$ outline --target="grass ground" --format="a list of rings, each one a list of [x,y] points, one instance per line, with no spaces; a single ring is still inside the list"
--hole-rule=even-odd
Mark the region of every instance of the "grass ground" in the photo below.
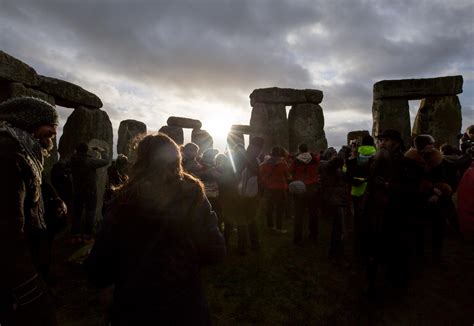
[[[290,231],[286,234],[277,234],[266,229],[261,218],[262,249],[256,252],[250,252],[245,256],[238,255],[235,239],[231,239],[231,246],[224,262],[206,269],[203,276],[213,321],[217,325],[253,324],[271,325],[472,325],[474,321],[474,245],[464,243],[451,232],[446,239],[444,255],[444,268],[427,264],[404,291],[384,287],[384,295],[372,302],[365,299],[361,294],[364,287],[364,272],[351,257],[351,233],[348,232],[345,264],[337,264],[330,262],[327,256],[330,230],[330,222],[323,217],[320,221],[320,238],[317,246],[310,243],[298,248],[292,244],[291,219],[285,220],[285,227]],[[80,267],[66,264],[62,260],[71,253],[71,248],[58,248],[56,271],[60,278],[58,285],[52,289],[58,305],[58,317],[61,325],[102,325],[104,297],[99,290],[88,287],[84,274]]]

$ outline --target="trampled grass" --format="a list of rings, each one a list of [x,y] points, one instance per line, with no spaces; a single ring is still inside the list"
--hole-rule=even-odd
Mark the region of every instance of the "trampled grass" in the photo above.
[[[250,251],[244,256],[239,254],[236,245],[236,234],[232,238],[228,255],[222,263],[207,268],[202,272],[213,323],[217,325],[415,325],[471,325],[474,321],[474,245],[462,242],[460,238],[451,232],[447,236],[444,253],[444,268],[430,264],[428,255],[424,269],[415,274],[407,289],[403,290],[391,288],[385,285],[382,270],[380,276],[381,295],[374,301],[367,301],[362,294],[365,284],[365,274],[363,268],[353,259],[351,223],[347,222],[346,252],[345,259],[337,264],[328,259],[328,248],[330,229],[329,217],[322,217],[319,222],[320,234],[317,246],[309,242],[300,247],[292,244],[292,219],[284,219],[284,227],[290,231],[286,234],[275,233],[265,227],[263,214],[258,214],[262,247],[259,251]],[[56,271],[60,275],[59,283],[52,289],[58,305],[58,318],[61,325],[103,325],[104,295],[98,290],[89,287],[84,274],[80,267],[63,263],[65,257],[71,253],[71,248],[57,248]],[[57,245],[61,247],[63,242],[58,239]]]

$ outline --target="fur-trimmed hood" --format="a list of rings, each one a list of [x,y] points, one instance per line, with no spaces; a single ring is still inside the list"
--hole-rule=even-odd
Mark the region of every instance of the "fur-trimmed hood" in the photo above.
[[[434,148],[429,150],[424,151],[423,156],[414,148],[410,148],[405,154],[404,156],[415,161],[418,165],[422,167],[426,170],[430,170],[439,165],[443,161],[443,157],[442,153],[438,150]]]

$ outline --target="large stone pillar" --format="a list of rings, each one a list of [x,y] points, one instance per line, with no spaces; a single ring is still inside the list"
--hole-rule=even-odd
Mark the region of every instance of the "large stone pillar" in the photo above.
[[[90,109],[80,106],[69,116],[63,129],[63,133],[59,143],[59,151],[61,158],[70,159],[78,143],[85,142],[92,146],[98,146],[106,149],[109,160],[112,158],[112,152],[113,136],[112,125],[106,112],[99,109]],[[97,169],[98,180],[97,183],[97,194],[98,202],[96,216],[96,222],[99,223],[102,221],[102,216],[101,211],[103,196],[105,188],[105,182],[107,167]]]
[[[288,119],[289,131],[289,151],[293,153],[297,152],[298,145],[305,142],[308,146],[311,152],[318,152],[327,149],[327,141],[324,130],[324,118],[322,108],[317,104],[306,103],[304,104],[297,104],[292,107],[289,113]]]
[[[206,150],[212,148],[213,148],[213,139],[211,135],[206,131],[201,129],[193,129],[191,135],[191,141],[199,146],[199,154],[201,154]]]
[[[252,109],[250,124],[252,132],[250,135],[251,138],[257,136],[262,137],[265,141],[262,153],[266,154],[270,153],[272,147],[279,146],[287,149],[289,148],[288,125],[288,120],[286,114],[286,109],[284,104],[271,104],[255,103]]]
[[[411,135],[410,120],[408,99],[375,99],[373,102],[372,112],[373,116],[373,124],[372,135],[375,137],[387,129],[394,129],[400,132],[406,147],[409,147],[411,143]]]
[[[142,122],[135,120],[128,119],[130,120],[125,120],[120,122],[120,125],[118,131],[117,150],[117,154],[123,154],[128,157],[132,151],[133,146],[134,146],[138,136],[146,134],[147,130],[146,125]]]
[[[458,142],[457,135],[461,132],[462,124],[462,120],[461,105],[457,96],[444,96],[440,97],[429,97],[422,100],[413,126],[412,135],[414,137],[420,134],[431,134],[436,140],[435,146],[438,147],[443,144],[447,143],[453,146],[458,147]]]
[[[350,131],[347,135],[347,145],[350,145],[350,141],[355,139],[356,140],[361,144],[362,143],[362,139],[366,136],[368,136],[370,135],[369,131],[365,130],[359,130],[355,131]]]
[[[69,159],[74,152],[76,145],[81,142],[88,142],[92,139],[104,140],[108,145],[109,150],[108,155],[110,159],[112,156],[113,133],[111,122],[106,112],[99,109],[90,109],[80,106],[69,116],[63,129],[63,134],[59,141],[59,148],[58,150],[61,158]]]
[[[163,133],[167,135],[172,139],[179,145],[182,145],[184,142],[184,135],[183,128],[175,126],[164,126],[159,129],[159,132]]]

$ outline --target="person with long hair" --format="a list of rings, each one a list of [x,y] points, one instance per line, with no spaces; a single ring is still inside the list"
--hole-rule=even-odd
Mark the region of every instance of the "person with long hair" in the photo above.
[[[115,285],[110,316],[111,325],[172,324],[207,325],[211,322],[201,282],[200,271],[202,266],[220,261],[225,255],[226,251],[224,240],[218,228],[215,214],[205,196],[202,183],[191,175],[183,172],[181,153],[175,142],[161,132],[144,138],[138,145],[136,162],[131,169],[129,180],[120,190],[111,206],[106,226],[98,236],[96,242],[86,263],[90,281],[97,286],[105,287]]]

